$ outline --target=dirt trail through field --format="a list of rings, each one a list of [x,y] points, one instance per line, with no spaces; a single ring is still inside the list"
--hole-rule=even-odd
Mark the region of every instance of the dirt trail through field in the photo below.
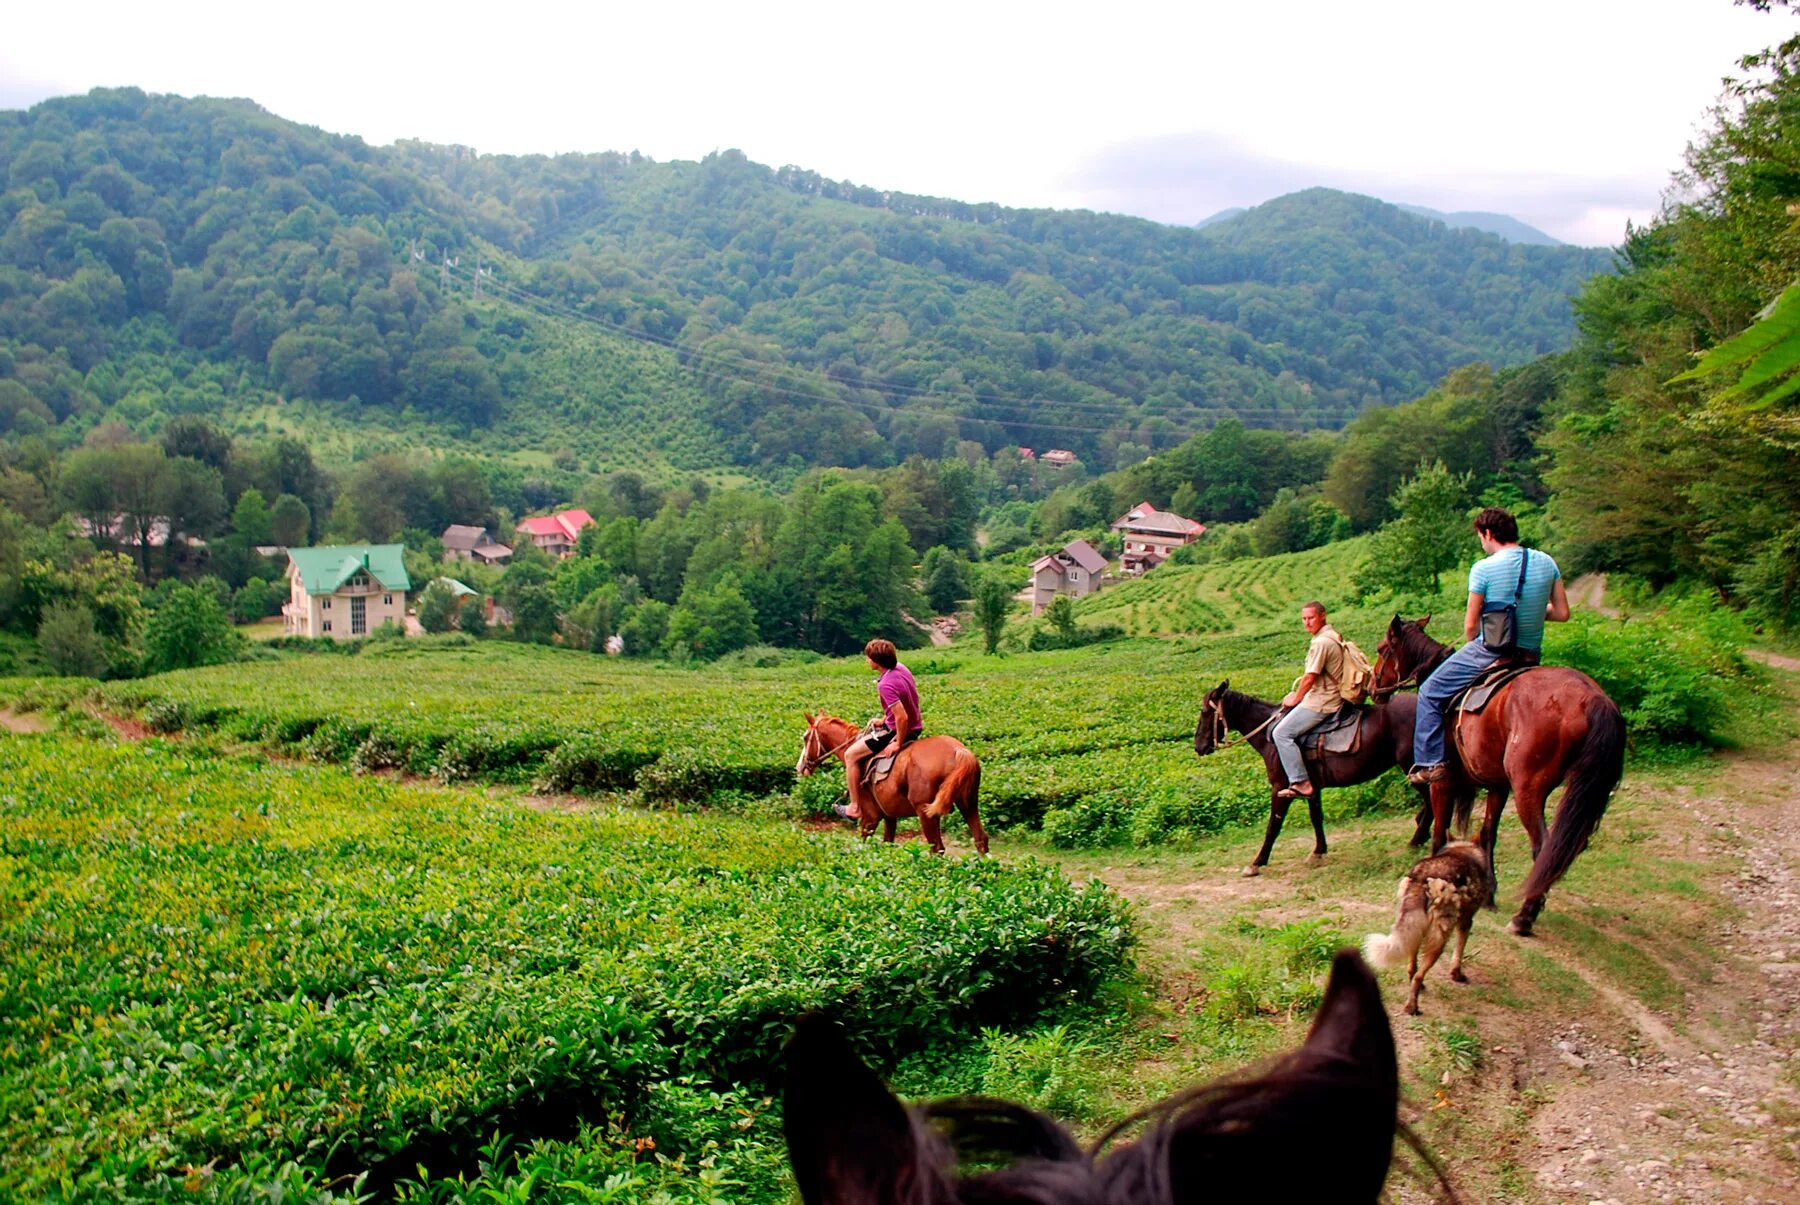
[[[1444,1158],[1464,1198],[1557,1202],[1800,1202],[1800,748],[1778,747],[1730,755],[1691,785],[1666,775],[1627,779],[1588,859],[1618,858],[1617,867],[1553,891],[1538,939],[1521,940],[1502,932],[1507,910],[1483,914],[1470,943],[1471,988],[1452,985],[1442,962],[1427,982],[1423,1018],[1398,1015],[1399,976],[1385,975],[1406,1082],[1407,1115]],[[1291,819],[1267,875],[1251,881],[1236,877],[1237,850],[1210,849],[1185,866],[1165,855],[1068,857],[1072,873],[1094,873],[1139,905],[1145,923],[1144,964],[1172,1016],[1196,1008],[1209,970],[1195,953],[1240,919],[1268,925],[1320,917],[1354,938],[1392,923],[1392,878],[1373,871],[1405,836],[1397,817],[1342,825],[1330,832],[1334,852],[1321,870],[1301,863],[1311,837]],[[1501,842],[1502,895],[1524,872],[1523,838],[1509,812]],[[1444,1055],[1446,1026],[1479,1035],[1479,1066],[1455,1067]],[[1666,868],[1670,878],[1691,876],[1692,885],[1634,894],[1625,876],[1648,864]],[[1417,1182],[1395,1182],[1391,1191],[1400,1202],[1431,1199]]]
[[[47,730],[47,726],[39,717],[29,714],[18,714],[4,708],[0,708],[0,729],[17,734],[40,733]]]

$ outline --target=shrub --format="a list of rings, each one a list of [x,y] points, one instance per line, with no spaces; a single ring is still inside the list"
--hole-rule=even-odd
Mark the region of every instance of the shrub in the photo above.
[[[1720,745],[1731,705],[1731,683],[1745,681],[1749,670],[1740,653],[1748,635],[1740,617],[1697,597],[1678,601],[1660,612],[1619,621],[1579,614],[1570,624],[1552,626],[1547,633],[1546,661],[1572,666],[1592,676],[1619,706],[1634,737],[1656,743]]]
[[[55,673],[65,676],[101,677],[108,669],[107,649],[96,629],[93,611],[81,604],[58,600],[43,607],[38,630],[38,647],[40,655]]]

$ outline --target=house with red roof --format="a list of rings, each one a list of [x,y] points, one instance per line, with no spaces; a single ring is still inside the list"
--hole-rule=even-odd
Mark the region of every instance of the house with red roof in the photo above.
[[[518,535],[529,539],[533,545],[558,558],[565,558],[574,554],[579,534],[583,528],[596,521],[585,509],[568,509],[546,516],[529,517],[518,522],[515,529]]]
[[[1120,565],[1122,573],[1129,575],[1141,574],[1161,564],[1174,549],[1193,542],[1206,530],[1204,525],[1171,512],[1160,511],[1145,500],[1110,525],[1111,530],[1121,533],[1123,552]]]

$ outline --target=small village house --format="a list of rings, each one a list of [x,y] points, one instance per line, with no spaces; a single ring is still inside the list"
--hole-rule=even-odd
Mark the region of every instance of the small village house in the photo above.
[[[452,524],[445,529],[441,536],[444,549],[444,561],[461,560],[493,565],[508,563],[512,555],[512,548],[493,539],[486,527]]]
[[[574,554],[578,537],[581,530],[595,521],[585,509],[567,509],[548,516],[529,517],[518,522],[515,529],[519,535],[530,539],[533,545],[558,558],[565,558]]]
[[[348,639],[365,636],[388,621],[404,627],[407,592],[411,585],[403,563],[404,546],[397,544],[374,545],[369,544],[288,549],[290,598],[282,610],[286,635]]]
[[[1177,548],[1193,542],[1206,530],[1202,524],[1174,513],[1158,510],[1146,501],[1140,503],[1110,525],[1112,530],[1121,534],[1123,545],[1121,572],[1127,575],[1140,574],[1158,566]]]
[[[1073,598],[1083,597],[1100,589],[1107,562],[1104,556],[1084,540],[1069,542],[1061,551],[1041,557],[1031,565],[1032,600],[1032,615],[1039,615],[1056,595],[1065,594]]]
[[[1071,466],[1077,462],[1077,456],[1071,451],[1064,449],[1049,449],[1040,456],[1040,462],[1053,468],[1063,468]]]

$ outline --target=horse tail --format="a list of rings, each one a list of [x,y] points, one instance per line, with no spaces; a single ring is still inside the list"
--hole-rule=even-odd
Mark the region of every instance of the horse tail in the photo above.
[[[1624,720],[1615,702],[1598,691],[1585,705],[1588,733],[1572,768],[1550,834],[1531,871],[1523,889],[1526,900],[1540,898],[1567,871],[1599,825],[1611,795],[1622,776],[1626,738]]]
[[[953,806],[966,816],[978,798],[981,771],[978,759],[966,747],[956,750],[951,768],[940,784],[929,809],[932,815],[946,815]]]
[[[1469,789],[1458,795],[1454,800],[1454,821],[1458,831],[1466,834],[1472,817],[1472,812],[1475,799],[1475,790]]]

